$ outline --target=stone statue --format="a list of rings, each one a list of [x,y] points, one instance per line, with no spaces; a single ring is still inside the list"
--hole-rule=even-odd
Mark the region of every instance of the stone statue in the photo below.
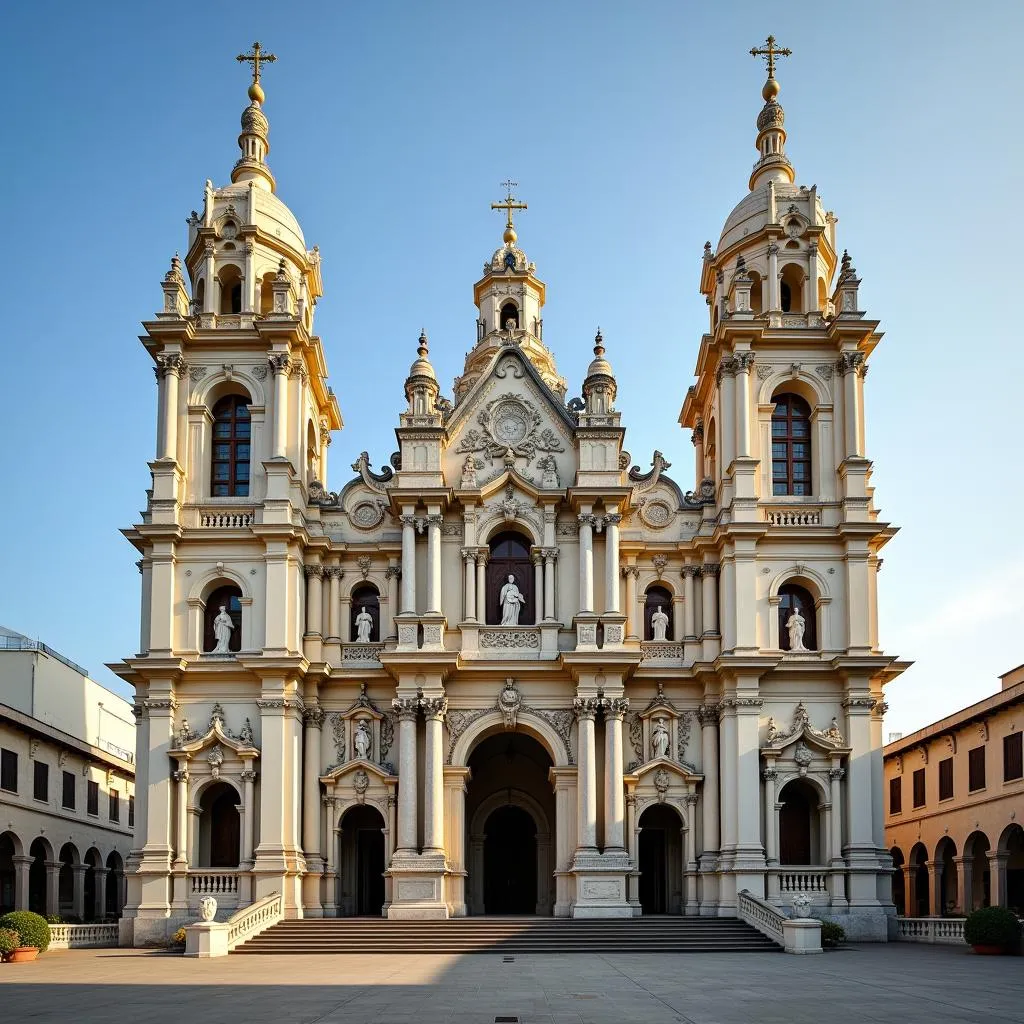
[[[356,617],[355,622],[357,633],[357,643],[369,643],[371,640],[371,634],[373,623],[372,617],[367,611],[365,606],[361,606],[360,611]]]
[[[785,625],[789,635],[789,650],[793,652],[803,652],[808,650],[803,644],[803,639],[806,623],[804,617],[800,614],[799,606],[795,606]]]
[[[211,922],[214,920],[218,906],[217,900],[213,897],[208,895],[200,898],[199,903],[199,913],[201,921],[206,922]]]
[[[807,893],[801,892],[793,896],[792,901],[793,919],[807,919],[811,917],[812,899]]]
[[[473,454],[467,456],[462,468],[461,486],[464,488],[474,488],[478,486],[477,479],[477,468],[478,470],[477,460]]]
[[[654,758],[664,758],[668,756],[670,737],[665,717],[658,717],[654,721],[651,737],[652,754]]]
[[[360,719],[353,737],[353,743],[356,753],[357,758],[364,759],[369,759],[372,738],[365,719]]]
[[[221,605],[213,623],[213,629],[216,640],[216,644],[211,653],[224,654],[229,653],[229,645],[234,627],[234,622],[226,610],[226,606]]]
[[[502,614],[501,626],[518,625],[521,606],[525,604],[525,598],[516,584],[514,575],[510,574],[507,578],[507,582],[502,588],[499,598]]]
[[[656,641],[665,641],[669,619],[668,615],[662,610],[662,606],[658,605],[651,617],[652,632],[653,634],[652,639]]]

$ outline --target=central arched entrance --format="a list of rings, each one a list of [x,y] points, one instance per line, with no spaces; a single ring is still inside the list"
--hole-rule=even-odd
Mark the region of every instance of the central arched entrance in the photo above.
[[[379,810],[368,804],[352,806],[342,815],[340,831],[339,881],[341,890],[339,904],[339,916],[381,916],[385,897],[385,853],[384,820]]]
[[[682,821],[674,809],[664,804],[655,804],[644,810],[639,819],[640,832],[638,846],[639,872],[639,897],[643,914],[680,914],[682,910],[683,864]]]
[[[499,731],[480,740],[468,761],[473,775],[466,792],[467,858],[466,903],[469,914],[524,914],[551,915],[554,902],[554,796],[547,774],[553,763],[543,744],[523,731]]]

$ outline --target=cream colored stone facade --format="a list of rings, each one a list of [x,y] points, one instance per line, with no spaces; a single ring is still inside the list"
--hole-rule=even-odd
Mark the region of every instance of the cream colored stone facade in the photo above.
[[[321,261],[276,193],[266,164],[267,124],[257,97],[243,115],[242,158],[226,187],[207,186],[202,212],[192,217],[184,265],[175,260],[163,283],[164,303],[142,337],[159,377],[158,444],[147,511],[126,534],[142,555],[142,633],[139,653],[114,668],[137,689],[141,840],[133,854],[126,942],[161,938],[194,913],[198,897],[213,890],[226,908],[280,890],[290,917],[382,912],[391,918],[433,918],[516,909],[572,917],[636,916],[645,910],[732,917],[743,888],[783,905],[806,890],[819,913],[841,916],[850,934],[884,940],[893,911],[882,815],[882,685],[903,667],[878,648],[876,584],[880,550],[895,531],[877,514],[864,442],[864,378],[880,332],[859,306],[857,272],[837,253],[835,221],[813,188],[798,187],[783,146],[782,111],[771,94],[758,121],[759,160],[747,196],[729,217],[717,250],[706,248],[700,282],[711,312],[678,422],[691,433],[696,455],[692,488],[677,485],[658,451],[648,472],[633,465],[616,401],[617,384],[600,335],[579,397],[572,397],[543,336],[544,285],[511,226],[475,286],[476,341],[449,399],[443,397],[422,336],[398,416],[399,449],[379,472],[364,452],[338,492],[326,488],[328,447],[343,423],[313,319]],[[212,497],[215,413],[230,395],[246,403],[251,427],[250,494]],[[773,495],[772,418],[781,394],[808,411],[792,456],[809,454],[800,492]],[[237,587],[233,650],[212,654],[212,592]],[[369,641],[360,643],[355,616],[373,587],[380,610]],[[797,602],[806,621],[807,650],[790,637],[788,602]],[[211,864],[213,846],[237,835],[233,867]],[[670,618],[664,640],[652,638],[655,599]],[[526,603],[500,597],[508,574]]]
[[[885,746],[884,753],[886,793],[886,839],[894,864],[894,898],[900,913],[915,917],[964,915],[983,905],[1005,905],[1024,915],[1024,664],[1002,676],[1000,692]]]

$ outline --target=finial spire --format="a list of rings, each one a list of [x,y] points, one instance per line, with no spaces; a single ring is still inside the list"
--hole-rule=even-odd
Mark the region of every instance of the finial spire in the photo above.
[[[507,213],[507,221],[503,239],[507,246],[513,246],[517,239],[513,223],[513,210],[526,210],[528,207],[526,203],[522,203],[515,199],[511,189],[519,187],[517,183],[509,179],[501,183],[502,187],[507,190],[507,196],[503,202],[491,203],[491,209],[505,209]]]
[[[248,95],[253,102],[262,103],[266,97],[260,84],[261,72],[261,63],[272,63],[276,61],[276,55],[264,52],[259,41],[254,41],[252,48],[252,52],[248,54],[239,54],[236,59],[240,63],[248,62],[252,64],[252,83],[249,88]]]
[[[765,47],[754,47],[749,51],[752,56],[764,58],[768,76],[762,90],[765,105],[757,118],[758,137],[755,144],[761,156],[755,165],[750,178],[749,187],[751,192],[768,181],[792,183],[795,179],[795,172],[784,150],[786,135],[784,128],[784,112],[776,98],[780,90],[779,84],[775,78],[776,58],[790,56],[793,52],[790,48],[777,47],[774,35],[768,35]]]
[[[594,353],[596,357],[601,358],[605,353],[605,349],[603,341],[603,336],[600,327],[598,327],[596,333],[595,338]]]
[[[427,357],[429,348],[428,343],[428,339],[424,328],[421,328],[421,332],[418,341],[417,355],[421,360]]]
[[[750,54],[756,57],[761,55],[765,60],[769,79],[774,79],[775,63],[775,58],[778,56],[789,57],[793,52],[787,48],[777,48],[775,45],[776,41],[774,35],[768,35],[765,48],[759,48],[755,47],[750,50]]]
[[[266,97],[260,83],[262,64],[276,62],[276,55],[264,52],[257,40],[253,45],[251,53],[239,54],[236,59],[240,63],[252,63],[252,81],[248,90],[250,104],[243,112],[241,119],[242,130],[238,142],[242,155],[232,171],[232,183],[249,182],[273,192],[275,188],[275,181],[265,159],[269,151],[269,123],[260,106]]]

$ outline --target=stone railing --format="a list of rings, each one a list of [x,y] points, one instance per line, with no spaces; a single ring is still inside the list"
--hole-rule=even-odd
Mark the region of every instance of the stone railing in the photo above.
[[[93,947],[117,947],[119,943],[119,925],[115,923],[79,924],[50,924],[50,949],[63,949]]]
[[[813,507],[804,508],[798,507],[796,508],[768,508],[764,509],[765,521],[768,525],[778,527],[794,527],[817,526],[821,525],[822,519],[821,509]]]
[[[778,876],[778,890],[783,897],[790,896],[803,892],[812,894],[817,893],[828,893],[828,879],[830,873],[828,869],[810,866],[790,867],[769,870]]]
[[[737,911],[740,918],[774,941],[782,945],[784,941],[783,926],[787,918],[781,911],[750,893],[748,890],[742,890],[737,896]]]
[[[345,643],[342,647],[342,659],[345,664],[368,664],[379,666],[379,655],[385,648],[384,643],[376,642],[366,643]]]
[[[641,644],[641,662],[654,661],[680,663],[683,657],[683,645],[679,643],[658,641],[646,641]]]
[[[247,528],[254,524],[254,513],[250,510],[210,509],[200,509],[198,513],[198,526],[204,528],[227,529]]]
[[[481,628],[479,636],[479,645],[482,650],[539,650],[541,645],[539,631],[532,627],[496,627],[494,628]]]
[[[233,896],[237,898],[239,890],[239,871],[214,871],[201,869],[188,871],[189,883],[189,891],[192,896],[199,896],[212,895],[219,899],[226,896]]]
[[[280,893],[275,892],[236,912],[226,923],[228,930],[227,944],[229,950],[257,935],[282,919],[283,915],[283,899]]]
[[[964,943],[964,918],[926,917],[922,918],[906,917],[896,917],[900,940],[904,941],[933,944],[951,944],[960,945]]]

